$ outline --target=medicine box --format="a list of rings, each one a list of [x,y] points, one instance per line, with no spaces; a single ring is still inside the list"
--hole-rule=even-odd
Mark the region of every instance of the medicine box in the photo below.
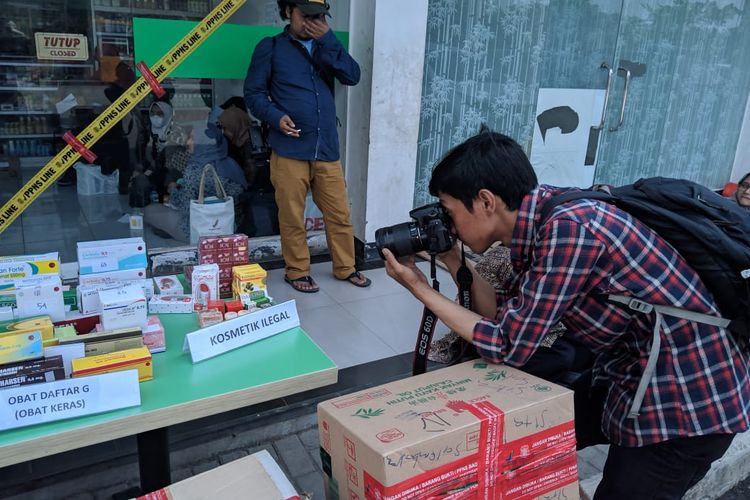
[[[193,267],[191,279],[191,287],[195,310],[202,310],[206,308],[209,300],[214,300],[219,298],[219,268],[217,264],[204,264]]]
[[[41,332],[42,339],[54,339],[54,326],[48,315],[39,316],[13,320],[11,321],[0,322],[0,337],[11,334],[26,333],[37,331]]]
[[[233,267],[232,272],[232,290],[235,295],[249,294],[255,291],[266,290],[267,272],[258,264],[250,264],[246,265]]]
[[[153,379],[153,374],[152,357],[147,347],[143,346],[135,349],[131,349],[105,354],[94,356],[75,359],[72,362],[72,373],[73,377],[78,377],[134,369],[138,369],[139,379],[140,382]]]
[[[83,242],[78,242],[77,249],[80,276],[81,275],[122,270],[143,269],[148,267],[145,243],[141,237]]]
[[[181,314],[192,313],[194,310],[194,303],[192,295],[156,295],[149,299],[148,308],[150,314]]]
[[[57,252],[45,253],[47,254],[0,257],[0,293],[12,293],[15,289],[14,280],[48,274],[59,274],[59,257]]]
[[[133,284],[129,284],[118,288],[99,291],[99,297],[101,302],[102,310],[100,317],[102,326],[105,330],[112,330],[130,327],[145,327],[147,323],[147,304],[145,295],[143,290],[140,286]]]
[[[79,286],[87,286],[102,285],[146,279],[146,268],[141,268],[139,269],[130,269],[119,271],[111,271],[92,274],[85,274],[79,275]]]
[[[8,363],[12,363],[25,360],[39,358],[43,356],[43,350],[42,335],[38,330],[31,332],[27,332],[11,334],[0,336],[0,365]]]
[[[79,311],[84,314],[93,314],[100,313],[102,309],[100,298],[99,296],[101,291],[117,288],[127,285],[136,285],[141,287],[147,299],[153,296],[153,282],[149,279],[140,279],[142,280],[116,282],[79,286],[77,289],[77,299]]]
[[[184,290],[182,284],[177,276],[172,275],[170,276],[166,276],[154,277],[153,279],[156,291],[161,295],[180,295],[184,294]]]
[[[49,315],[52,321],[61,321],[65,319],[65,302],[63,294],[63,286],[58,274],[48,274],[33,277],[20,279],[15,281],[16,313],[20,318],[42,315]]]

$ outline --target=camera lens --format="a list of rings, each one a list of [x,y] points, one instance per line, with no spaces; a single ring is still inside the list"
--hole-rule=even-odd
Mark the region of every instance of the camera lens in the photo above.
[[[383,249],[388,249],[397,257],[411,255],[425,249],[420,234],[418,225],[414,222],[406,222],[392,226],[378,229],[375,234],[376,245],[380,255],[384,258],[383,253]]]

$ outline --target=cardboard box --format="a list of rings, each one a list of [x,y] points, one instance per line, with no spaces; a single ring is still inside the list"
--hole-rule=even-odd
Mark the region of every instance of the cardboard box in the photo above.
[[[272,456],[265,450],[261,451],[199,474],[138,498],[138,500],[200,500],[211,498],[228,500],[232,499],[249,498],[268,500],[290,500],[299,498],[294,488]]]
[[[194,310],[194,303],[192,295],[168,295],[164,296],[160,295],[155,295],[148,301],[148,308],[149,314],[179,314],[192,313]]]
[[[27,333],[37,331],[41,332],[42,339],[54,339],[54,325],[48,316],[43,315],[34,317],[19,319],[11,321],[0,322],[0,337],[10,334]]]
[[[37,331],[27,332],[11,334],[6,334],[0,337],[0,365],[10,363],[15,363],[21,361],[43,357],[43,345],[41,333]]]
[[[545,495],[563,494],[570,499],[579,498],[573,415],[573,392],[507,366],[475,360],[336,398],[318,405],[318,418],[324,479],[327,498],[359,499],[445,498],[459,491],[466,498],[553,498]]]
[[[53,382],[53,381],[65,379],[65,373],[64,369],[60,368],[58,369],[51,369],[46,371],[27,374],[19,374],[12,377],[0,378],[0,389],[6,389],[40,383]]]
[[[161,295],[184,295],[184,289],[182,284],[177,276],[174,275],[170,276],[166,276],[154,277],[153,279],[156,291]]]
[[[78,377],[134,369],[138,370],[140,382],[153,379],[153,370],[151,354],[146,346],[138,348],[126,350],[95,356],[74,359],[72,362],[72,372],[73,377]]]
[[[77,243],[77,251],[80,275],[126,270],[144,269],[148,267],[145,243],[141,237],[81,242]]]
[[[206,308],[209,300],[213,300],[219,298],[219,268],[217,264],[205,264],[193,267],[191,279],[193,300],[195,310],[202,310]]]
[[[85,274],[79,275],[79,286],[89,286],[113,284],[138,280],[142,280],[146,279],[146,270],[144,267],[139,269],[130,269],[119,271],[112,271],[93,274]]]
[[[145,327],[147,323],[147,303],[145,295],[142,288],[138,285],[131,284],[113,289],[103,290],[99,292],[99,296],[102,307],[102,311],[100,316],[102,327],[106,330],[112,330],[133,327]]]

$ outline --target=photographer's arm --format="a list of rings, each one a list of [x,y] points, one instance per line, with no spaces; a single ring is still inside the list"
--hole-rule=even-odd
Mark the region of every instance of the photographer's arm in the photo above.
[[[472,274],[472,287],[471,289],[473,310],[484,317],[495,317],[497,310],[497,294],[495,289],[482,277],[478,274],[471,263],[466,264]],[[459,246],[455,245],[450,251],[439,255],[440,260],[444,263],[456,283],[458,283],[457,278],[457,272],[461,264],[461,252]]]
[[[387,248],[382,251],[386,258],[386,270],[388,274],[406,288],[421,302],[427,307],[447,326],[469,342],[473,342],[473,333],[475,326],[482,316],[461,306],[433,289],[425,276],[416,266],[414,256],[410,256],[404,263],[400,263]]]

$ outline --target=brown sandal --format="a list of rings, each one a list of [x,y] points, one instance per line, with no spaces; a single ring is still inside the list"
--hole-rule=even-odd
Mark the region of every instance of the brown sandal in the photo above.
[[[355,271],[345,278],[336,278],[343,281],[345,280],[349,282],[355,286],[363,288],[369,287],[371,284],[371,280],[363,275],[357,271]],[[364,279],[364,281],[360,280]]]
[[[293,279],[288,278],[288,276],[284,276],[284,281],[288,283],[297,291],[304,293],[315,293],[319,291],[319,287],[317,285],[311,277],[312,276],[304,276],[299,278]],[[309,287],[305,287],[306,284]]]

